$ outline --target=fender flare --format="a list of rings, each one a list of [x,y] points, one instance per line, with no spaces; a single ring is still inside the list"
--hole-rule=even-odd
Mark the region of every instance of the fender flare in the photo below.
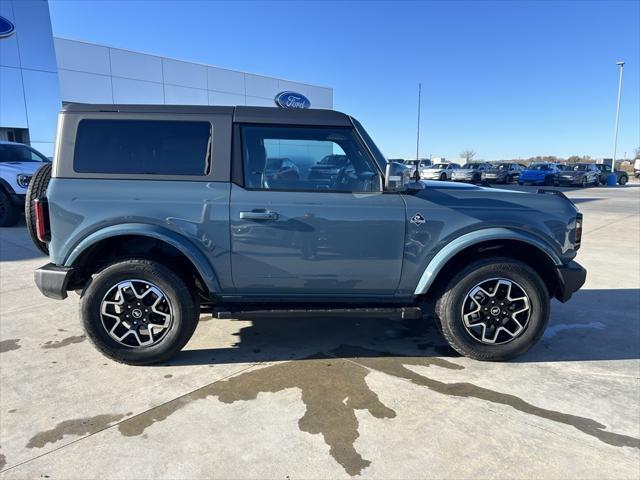
[[[110,226],[96,231],[85,237],[69,252],[63,263],[67,267],[71,267],[85,250],[105,239],[119,236],[134,235],[152,238],[163,241],[177,249],[190,260],[199,273],[210,292],[220,292],[220,285],[214,270],[205,256],[192,242],[177,233],[162,226],[138,223],[129,223]]]
[[[537,237],[527,232],[505,228],[489,228],[470,232],[459,237],[444,246],[430,261],[426,267],[421,277],[415,290],[414,295],[426,294],[438,274],[448,261],[463,250],[469,247],[486,241],[497,240],[515,240],[527,243],[537,248],[546,254],[555,265],[562,265],[561,259],[551,247],[551,246]]]

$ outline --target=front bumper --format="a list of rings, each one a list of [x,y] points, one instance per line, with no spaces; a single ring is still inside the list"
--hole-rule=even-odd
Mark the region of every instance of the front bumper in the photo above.
[[[52,263],[49,263],[35,270],[34,276],[36,285],[43,295],[49,298],[61,300],[67,298],[67,287],[72,274],[73,274],[73,268],[69,267],[58,266]]]
[[[524,178],[520,177],[519,179],[519,183],[537,185],[544,185],[545,181],[544,177],[543,179],[537,178]]]
[[[581,178],[577,178],[573,177],[571,178],[567,178],[559,177],[557,182],[561,185],[580,185],[582,180]]]
[[[569,263],[555,268],[558,281],[558,289],[555,296],[559,301],[564,302],[568,301],[574,293],[584,285],[586,278],[587,270],[575,261],[570,261]]]
[[[504,178],[506,177],[493,174],[489,174],[487,175],[483,175],[482,178],[483,181],[492,182],[502,182],[506,179]]]

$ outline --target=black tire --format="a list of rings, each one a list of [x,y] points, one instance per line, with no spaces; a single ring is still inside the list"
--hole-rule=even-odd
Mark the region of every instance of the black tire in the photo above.
[[[19,221],[20,215],[20,211],[18,207],[12,203],[11,197],[0,187],[0,227],[9,227],[15,225]]]
[[[618,179],[618,183],[622,186],[626,185],[626,184],[628,181],[628,177],[626,176],[621,176],[619,180]]]
[[[194,289],[190,289],[183,278],[162,264],[155,261],[139,259],[129,259],[112,264],[97,273],[84,292],[81,299],[81,316],[86,334],[99,351],[115,361],[132,365],[143,365],[163,362],[173,357],[184,347],[193,334],[199,320],[199,304]],[[155,345],[134,347],[124,345],[110,336],[103,325],[100,312],[102,301],[110,290],[120,282],[133,279],[149,282],[157,286],[166,296],[172,308],[172,323],[162,338]]]
[[[580,184],[581,188],[586,188],[588,186],[588,182],[586,177],[583,177]]]
[[[37,198],[45,197],[51,176],[52,167],[51,163],[46,163],[38,169],[32,178],[27,190],[25,204],[25,220],[29,234],[35,246],[44,254],[49,256],[48,244],[40,241],[37,236],[36,225],[35,210],[32,202]]]
[[[442,181],[446,181],[447,179],[447,175],[444,173],[443,172],[440,176],[439,180]]]
[[[542,336],[548,323],[549,315],[549,296],[546,286],[538,274],[529,266],[519,261],[504,256],[476,261],[458,273],[449,283],[436,303],[435,312],[442,329],[442,334],[452,348],[464,356],[483,361],[505,361],[523,354],[531,348]],[[475,285],[494,278],[504,278],[517,283],[528,295],[530,302],[530,315],[524,331],[509,342],[500,344],[486,344],[475,338],[467,331],[463,323],[462,307],[467,295]]]

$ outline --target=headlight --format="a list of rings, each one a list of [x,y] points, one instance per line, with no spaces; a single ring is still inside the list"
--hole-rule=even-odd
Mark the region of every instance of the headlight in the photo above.
[[[16,181],[19,186],[23,188],[27,188],[31,180],[32,176],[33,175],[22,174],[18,174],[16,177]]]

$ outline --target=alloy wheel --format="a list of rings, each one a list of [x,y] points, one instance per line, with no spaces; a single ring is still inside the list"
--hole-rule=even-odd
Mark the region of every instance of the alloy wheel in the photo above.
[[[505,344],[520,336],[525,330],[528,324],[531,312],[531,303],[528,295],[522,287],[512,280],[504,278],[493,278],[478,283],[469,291],[464,300],[462,308],[463,323],[466,330],[475,340],[485,344]]]
[[[166,294],[156,284],[143,280],[132,279],[122,281],[111,287],[102,300],[100,308],[101,322],[108,335],[122,345],[131,348],[147,347],[159,343],[166,335],[173,323],[173,315],[171,303]]]

